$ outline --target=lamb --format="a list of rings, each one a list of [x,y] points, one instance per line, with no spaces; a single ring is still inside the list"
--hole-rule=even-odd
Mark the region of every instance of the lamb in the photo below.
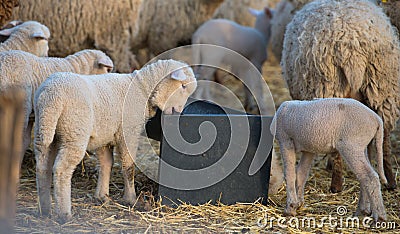
[[[50,37],[50,32],[48,28],[38,22],[34,21],[28,21],[10,28],[7,28],[0,30],[0,36],[8,37],[9,38],[0,44],[0,52],[12,50],[22,50],[33,54],[37,56],[44,57],[48,55],[48,51],[49,49],[48,44],[48,40]]]
[[[384,167],[389,189],[394,189],[396,185],[395,177],[392,171],[390,159],[390,132],[394,127],[399,115],[400,47],[397,32],[381,9],[371,2],[359,0],[352,1],[338,0],[320,0],[309,3],[296,13],[292,21],[287,25],[284,42],[284,48],[281,63],[283,75],[293,99],[303,100],[326,97],[351,97],[364,103],[382,117],[384,124]],[[334,193],[342,190],[342,160],[336,160],[333,170],[331,189]]]
[[[263,11],[249,10],[256,18],[255,28],[243,26],[231,21],[223,19],[217,19],[209,20],[198,28],[192,37],[192,44],[210,44],[224,47],[237,52],[245,57],[257,68],[260,73],[262,72],[262,66],[267,57],[267,52],[266,47],[268,43],[270,35],[270,21],[272,17],[272,13],[269,8],[265,8]],[[238,63],[233,57],[228,54],[218,53],[212,53],[211,51],[198,48],[193,51],[193,60],[195,64],[211,64],[217,67],[223,63],[232,65],[233,73],[237,74],[248,85],[250,90],[256,90],[255,96],[257,100],[264,100],[263,91],[258,88],[263,86],[255,83],[259,81],[248,75],[247,64]],[[204,82],[196,91],[195,97],[199,99],[204,98],[210,101],[210,96],[208,82]],[[203,80],[210,80],[217,69],[209,67],[205,68],[203,65],[198,72]],[[253,101],[251,93],[245,88],[246,96],[246,102],[245,106],[247,110],[252,111],[256,110],[257,106]],[[265,102],[260,102],[260,112],[267,109]]]
[[[32,119],[33,103],[33,96],[36,90],[39,86],[47,77],[53,73],[61,71],[69,71],[84,74],[101,74],[111,71],[113,64],[111,60],[107,55],[100,51],[94,50],[84,50],[76,53],[65,58],[38,57],[32,54],[22,51],[15,51],[13,50],[0,53],[0,93],[14,86],[20,87],[25,92],[24,135],[24,141],[23,150],[25,151],[29,146],[31,139],[31,133],[34,120]]]
[[[296,215],[296,209],[304,203],[304,187],[315,155],[319,153],[329,153],[338,152],[342,155],[350,169],[353,171],[360,183],[360,194],[357,215],[372,213],[374,220],[386,220],[386,214],[381,193],[380,176],[382,183],[387,183],[383,169],[383,155],[382,151],[383,137],[383,122],[379,116],[365,105],[353,99],[343,98],[328,98],[309,101],[285,101],[279,108],[274,117],[271,127],[271,132],[276,128],[276,138],[279,143],[284,166],[284,174],[287,191],[287,203],[284,211],[286,215]],[[374,170],[367,157],[367,146],[375,139],[376,146],[378,169],[378,175]],[[296,160],[296,152],[303,152],[297,168],[295,168]]]
[[[146,120],[155,114],[154,108],[158,107],[166,114],[170,114],[174,111],[181,112],[188,98],[194,91],[196,87],[196,81],[193,71],[187,64],[173,60],[160,60],[130,74],[108,74],[92,76],[87,76],[70,73],[56,73],[52,75],[41,85],[36,93],[34,102],[35,116],[34,144],[37,166],[37,184],[40,206],[42,215],[48,215],[51,209],[50,192],[52,169],[54,176],[54,196],[57,216],[62,223],[71,218],[71,177],[75,168],[85,155],[85,150],[96,151],[100,161],[100,170],[99,181],[95,196],[101,199],[107,198],[112,156],[112,148],[115,147],[122,160],[122,170],[125,186],[123,199],[131,205],[136,201],[136,195],[134,187],[134,164],[138,143],[138,138],[143,129]]]

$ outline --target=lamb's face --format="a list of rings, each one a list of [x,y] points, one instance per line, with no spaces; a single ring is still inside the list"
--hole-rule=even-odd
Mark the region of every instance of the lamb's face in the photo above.
[[[30,42],[30,46],[32,49],[34,54],[40,57],[47,57],[48,55],[49,46],[48,45],[48,41],[50,37],[50,33],[49,29],[45,26],[37,22],[32,21],[28,21],[16,26],[15,28],[21,27],[21,30],[27,31],[26,36],[29,38],[25,39]]]
[[[187,101],[190,95],[196,90],[197,84],[193,71],[190,67],[185,67],[175,71],[161,82],[156,88],[156,90],[153,94],[152,103],[162,110],[166,114],[171,114],[175,111],[176,112],[182,112],[183,108]]]
[[[98,51],[96,51],[97,55],[96,55],[97,57],[94,64],[93,65],[93,70],[91,74],[103,74],[110,73],[113,69],[114,66],[112,60],[107,55],[102,52]]]

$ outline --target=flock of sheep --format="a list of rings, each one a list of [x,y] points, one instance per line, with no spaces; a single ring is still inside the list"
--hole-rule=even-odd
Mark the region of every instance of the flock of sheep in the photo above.
[[[315,154],[321,153],[340,154],[360,182],[361,186],[357,215],[372,215],[375,221],[387,219],[379,179],[391,189],[397,187],[390,161],[390,133],[399,117],[400,44],[397,30],[384,11],[375,1],[361,0],[350,1],[342,0],[283,0],[274,8],[251,12],[257,17],[254,29],[223,19],[207,20],[224,1],[197,1],[175,0],[168,4],[164,1],[138,0],[120,2],[88,0],[78,7],[72,2],[21,1],[14,18],[37,20],[56,30],[53,34],[53,55],[70,54],[64,58],[48,57],[50,29],[35,21],[15,22],[0,31],[0,35],[7,38],[0,46],[0,93],[15,86],[25,92],[24,151],[29,147],[34,122],[34,150],[36,159],[37,185],[41,215],[49,215],[51,210],[51,183],[53,178],[56,215],[62,223],[71,218],[71,175],[87,150],[95,151],[100,161],[100,172],[95,196],[101,200],[107,197],[114,150],[121,155],[124,181],[124,200],[132,205],[136,199],[134,184],[134,161],[139,136],[147,118],[153,116],[156,106],[168,114],[181,111],[189,96],[195,92],[197,75],[210,80],[213,72],[195,74],[188,64],[172,60],[161,60],[131,72],[133,66],[139,66],[133,49],[145,43],[151,52],[156,54],[191,39],[193,43],[205,43],[223,46],[243,54],[259,71],[267,58],[266,49],[270,39],[276,57],[281,59],[283,75],[293,99],[312,101],[290,101],[282,103],[275,116],[271,128],[276,131],[284,166],[284,175],[287,187],[287,203],[285,214],[293,216],[304,201],[304,187]],[[331,191],[340,191],[342,185],[340,156],[335,156]],[[190,22],[174,22],[180,17],[172,17],[177,8],[176,3],[194,15],[181,15]],[[368,159],[373,142],[376,147],[377,174]],[[128,19],[135,19],[153,27],[144,34],[142,25],[131,23]],[[111,20],[104,11],[124,12]],[[211,56],[218,63],[229,63],[229,58]],[[296,152],[304,153],[296,167]],[[241,75],[240,64],[231,66]],[[148,11],[159,16],[149,19]],[[207,53],[199,51],[202,59],[207,58]],[[68,16],[70,8],[77,15]],[[176,27],[186,23],[191,27]],[[50,18],[47,12],[58,15]],[[159,19],[168,16],[171,21]],[[109,73],[114,69],[122,73]],[[94,10],[93,14],[81,13]],[[87,20],[81,21],[84,14]]]

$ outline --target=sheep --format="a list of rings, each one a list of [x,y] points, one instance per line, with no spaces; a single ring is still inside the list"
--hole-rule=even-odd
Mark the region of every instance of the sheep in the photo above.
[[[3,26],[11,17],[13,8],[18,6],[19,4],[19,0],[4,0],[0,2],[0,26]]]
[[[256,18],[256,22],[254,28],[243,26],[229,20],[223,19],[213,19],[206,22],[198,28],[192,37],[192,44],[210,44],[220,46],[235,51],[245,57],[257,68],[260,73],[262,72],[262,66],[267,57],[267,52],[266,48],[270,35],[270,21],[272,17],[272,13],[269,8],[265,8],[262,12],[252,9],[250,11]],[[247,75],[247,64],[239,64],[235,61],[235,57],[220,52],[216,53],[212,53],[208,50],[198,48],[193,51],[193,60],[195,64],[211,64],[217,67],[223,63],[231,65],[233,72],[245,81],[251,91],[256,91],[255,95],[258,100],[264,100],[264,93],[257,87],[262,87],[262,85],[257,84],[260,80]],[[195,98],[202,99],[211,100],[209,90],[208,82],[204,82],[196,91]],[[201,78],[209,81],[217,68],[204,67],[195,72],[200,74]],[[245,88],[246,96],[246,102],[245,106],[247,110],[252,111],[257,110],[257,105],[253,100],[250,91]],[[267,110],[266,103],[260,102],[260,112]]]
[[[224,0],[224,2],[217,8],[212,17],[213,19],[221,18],[230,20],[235,22],[241,25],[246,26],[252,27],[255,22],[255,18],[250,14],[247,13],[249,8],[257,9],[261,9],[269,4],[270,0],[249,0],[245,1],[241,0]]]
[[[350,169],[353,171],[360,183],[360,195],[356,215],[371,214],[374,220],[386,220],[386,214],[381,193],[380,177],[383,184],[387,182],[384,174],[382,146],[383,142],[383,123],[381,118],[369,108],[356,100],[347,98],[327,98],[308,101],[287,101],[281,104],[275,115],[271,125],[271,131],[276,130],[276,138],[279,144],[283,162],[287,193],[287,202],[284,214],[296,216],[296,209],[304,203],[304,187],[315,155],[319,153],[329,153],[338,152],[342,155]],[[374,170],[367,157],[367,146],[375,139],[377,154],[376,158],[378,165],[378,175]],[[299,164],[295,168],[297,151],[302,153]]]
[[[384,167],[389,189],[394,189],[396,185],[395,177],[392,171],[390,159],[390,132],[394,127],[399,115],[399,103],[400,47],[396,31],[382,10],[371,2],[359,0],[352,1],[336,0],[320,0],[309,3],[296,13],[292,21],[287,25],[284,41],[284,47],[281,63],[283,76],[286,81],[292,98],[304,100],[327,97],[351,97],[364,103],[382,117],[384,124]],[[332,177],[331,191],[337,192],[342,190],[342,160],[335,160]]]
[[[173,60],[160,60],[130,74],[110,74],[91,76],[87,76],[70,73],[56,73],[50,76],[39,88],[35,95],[34,103],[35,113],[34,148],[37,165],[37,184],[40,206],[42,215],[49,215],[51,207],[50,194],[52,167],[54,175],[54,195],[57,215],[61,223],[72,218],[71,209],[71,179],[74,169],[83,158],[86,150],[95,151],[100,161],[100,174],[95,196],[104,200],[108,194],[108,186],[112,161],[112,147],[116,148],[122,160],[122,170],[125,186],[123,199],[131,205],[136,201],[136,195],[134,187],[134,163],[138,142],[138,138],[143,129],[146,120],[155,114],[154,108],[158,107],[166,114],[170,114],[174,111],[181,112],[185,103],[196,87],[196,81],[193,71],[187,64]]]
[[[39,57],[36,56],[27,52],[13,50],[0,53],[0,93],[14,86],[20,87],[24,92],[25,96],[24,107],[24,132],[23,151],[26,151],[30,144],[31,138],[31,133],[34,120],[32,119],[33,103],[33,96],[36,90],[43,81],[50,75],[55,72],[62,71],[68,71],[85,74],[100,74],[108,72],[112,69],[113,65],[112,61],[107,55],[100,51],[94,50],[84,50],[76,53],[65,58]]]
[[[271,40],[270,38],[271,46],[271,50],[277,60],[281,62],[283,48],[283,44],[286,26],[290,23],[295,13],[299,10],[306,4],[314,0],[281,0],[275,7],[276,14],[275,14],[271,21]],[[385,9],[392,20],[392,24],[396,25],[396,22],[400,22],[400,21],[396,20],[396,12],[390,3]],[[377,5],[377,0],[368,0],[376,5]]]
[[[103,50],[112,58],[116,65],[116,70],[120,72],[130,72],[137,63],[135,55],[140,48],[149,48],[150,52],[156,55],[167,50],[175,47],[183,41],[190,41],[191,35],[200,24],[211,18],[214,12],[224,0],[170,0],[166,1],[152,0],[132,0],[114,1],[88,0],[84,1],[20,0],[20,6],[14,10],[13,19],[26,20],[37,20],[47,25],[52,32],[54,38],[50,42],[50,56],[63,57],[76,51],[88,48],[93,48]],[[65,36],[65,32],[73,33],[73,35]]]
[[[35,21],[28,21],[21,24],[18,24],[18,22],[10,22],[15,23],[19,25],[13,27],[0,30],[0,36],[8,37],[9,38],[0,44],[0,52],[12,50],[22,50],[33,54],[37,56],[44,57],[48,55],[48,51],[49,49],[48,44],[48,40],[50,36],[50,31],[46,26],[39,23]]]

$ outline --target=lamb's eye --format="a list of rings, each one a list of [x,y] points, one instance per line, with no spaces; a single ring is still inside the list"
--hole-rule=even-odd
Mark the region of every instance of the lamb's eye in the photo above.
[[[187,86],[184,84],[182,84],[182,88],[185,89],[186,89]]]

